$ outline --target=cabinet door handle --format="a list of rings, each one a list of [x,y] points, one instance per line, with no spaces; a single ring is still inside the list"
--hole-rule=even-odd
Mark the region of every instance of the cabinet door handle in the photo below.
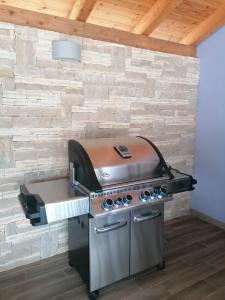
[[[98,228],[95,228],[95,231],[98,233],[102,233],[118,229],[127,225],[127,221],[125,220],[121,220],[117,222],[110,225],[106,225],[102,227]]]
[[[145,216],[140,215],[134,216],[133,221],[136,222],[140,222],[153,219],[161,216],[163,214],[159,211],[152,211],[149,215],[145,215]]]

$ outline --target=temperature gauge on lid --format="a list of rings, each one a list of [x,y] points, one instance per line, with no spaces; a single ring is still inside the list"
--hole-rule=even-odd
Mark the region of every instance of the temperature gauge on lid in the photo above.
[[[128,147],[125,145],[115,145],[114,148],[122,158],[127,159],[132,157],[131,152],[130,152]]]

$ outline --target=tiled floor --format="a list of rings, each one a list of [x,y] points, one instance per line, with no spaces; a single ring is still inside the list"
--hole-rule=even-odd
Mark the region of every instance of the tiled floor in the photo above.
[[[199,300],[203,299],[210,300],[225,300],[225,232],[218,228],[191,216],[187,216],[170,221],[166,223],[166,254],[167,268],[161,271],[154,269],[131,280],[127,280],[116,284],[104,290],[100,293],[99,300],[123,299],[136,300]],[[75,270],[68,266],[66,255],[60,255],[55,257],[36,263],[6,272],[0,274],[0,299],[3,300],[69,300],[88,299],[86,292],[86,287],[82,282],[78,274]]]

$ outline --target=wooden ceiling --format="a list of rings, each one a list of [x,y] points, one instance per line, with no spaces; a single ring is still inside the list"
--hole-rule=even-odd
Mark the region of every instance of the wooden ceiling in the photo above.
[[[22,20],[18,20],[14,17],[23,14],[26,20],[26,24],[32,26],[56,31],[60,28],[53,28],[53,24],[49,29],[50,16],[56,16],[55,20],[64,20],[64,25],[73,26],[73,34],[91,37],[90,33],[86,34],[81,33],[81,21],[84,25],[82,30],[91,30],[95,32],[99,27],[101,34],[105,33],[108,37],[99,39],[115,42],[121,43],[121,37],[125,40],[125,44],[133,45],[132,42],[126,42],[126,39],[133,39],[137,47],[140,47],[139,43],[151,41],[150,43],[162,41],[162,46],[157,50],[166,52],[164,40],[168,43],[171,47],[177,45],[179,49],[189,49],[184,55],[194,56],[193,50],[197,44],[221,26],[225,24],[225,0],[62,0],[0,0],[0,20],[11,22],[18,24],[23,24]],[[40,18],[44,24],[34,24],[33,17]],[[44,18],[44,14],[48,14],[48,23]],[[93,38],[98,38],[93,33]],[[78,27],[77,33],[75,27]],[[143,47],[150,49],[152,47]],[[177,52],[168,50],[168,52]],[[31,14],[35,12],[39,14]],[[112,33],[113,37],[109,37]],[[5,12],[7,16],[4,16]]]

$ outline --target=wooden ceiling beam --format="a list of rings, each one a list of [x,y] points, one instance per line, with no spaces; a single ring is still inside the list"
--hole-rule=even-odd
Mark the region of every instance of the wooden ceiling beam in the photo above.
[[[92,10],[93,9],[95,4],[96,4],[97,0],[75,0],[73,7],[69,15],[69,19],[81,21],[85,22],[90,14]]]
[[[177,7],[182,1],[183,0],[156,0],[156,1],[147,13],[138,23],[132,30],[133,33],[146,35],[149,36],[158,26],[168,15],[171,11]]]
[[[195,45],[202,41],[204,39],[209,35],[214,32],[218,29],[225,24],[225,4],[224,4],[218,8],[215,12],[197,26],[187,35],[182,39],[179,42],[185,45]]]
[[[196,57],[196,47],[188,46],[168,41],[143,36],[111,28],[108,28],[96,25],[68,19],[35,12],[17,8],[3,5],[0,5],[0,21],[43,29],[88,38],[125,45],[133,47],[141,48],[168,53],[176,54],[179,55]]]

